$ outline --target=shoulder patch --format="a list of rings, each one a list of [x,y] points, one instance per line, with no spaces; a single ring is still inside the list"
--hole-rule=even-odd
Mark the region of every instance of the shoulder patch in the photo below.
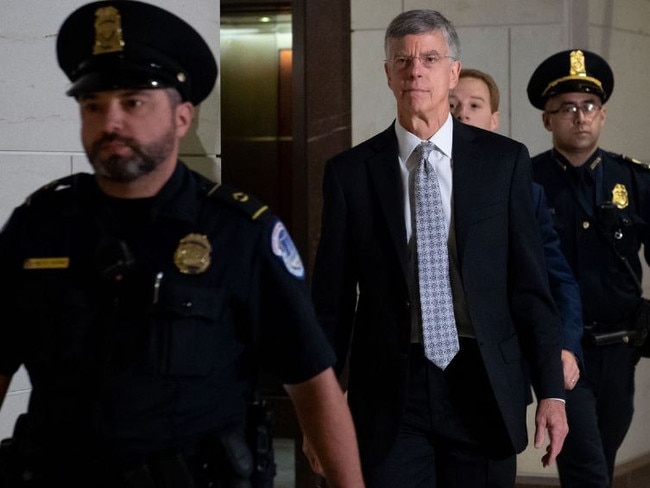
[[[303,279],[305,275],[305,270],[300,255],[287,230],[281,221],[277,221],[273,229],[271,236],[271,247],[274,254],[282,259],[284,265],[288,272],[297,278]]]
[[[58,192],[70,189],[80,178],[89,177],[93,175],[80,173],[78,174],[70,175],[50,182],[44,185],[29,195],[25,200],[25,205],[30,206],[36,203],[46,200],[51,196]]]
[[[650,169],[650,163],[641,161],[632,157],[622,154],[613,153],[609,152],[610,156],[624,160],[624,161],[638,165],[646,169]]]
[[[208,197],[213,197],[237,207],[246,213],[251,220],[257,220],[260,216],[264,214],[269,210],[268,206],[262,203],[253,196],[249,194],[221,184],[215,184],[208,192]]]

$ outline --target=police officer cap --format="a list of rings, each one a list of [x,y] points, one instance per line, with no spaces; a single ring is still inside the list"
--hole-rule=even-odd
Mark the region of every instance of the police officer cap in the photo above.
[[[57,53],[58,63],[72,83],[66,94],[76,97],[89,92],[118,89],[176,88],[184,100],[189,100],[196,106],[207,97],[214,87],[217,75],[216,61],[209,47],[197,31],[177,16],[159,7],[134,0],[94,1],[77,9],[62,23],[57,40]]]
[[[599,96],[603,104],[608,100],[613,90],[614,80],[612,71],[609,65],[603,58],[596,54],[585,50],[568,50],[554,54],[541,63],[534,72],[527,87],[528,98],[532,105],[539,109],[543,110],[547,99],[558,94],[570,92],[578,92],[593,93]]]

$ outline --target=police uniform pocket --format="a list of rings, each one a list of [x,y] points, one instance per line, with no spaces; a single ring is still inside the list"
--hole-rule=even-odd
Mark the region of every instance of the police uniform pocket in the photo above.
[[[151,347],[152,359],[161,373],[173,376],[202,376],[210,373],[217,363],[224,347],[234,346],[234,334],[230,327],[221,320],[224,315],[223,297],[213,289],[168,283],[161,288],[160,298],[153,325]]]

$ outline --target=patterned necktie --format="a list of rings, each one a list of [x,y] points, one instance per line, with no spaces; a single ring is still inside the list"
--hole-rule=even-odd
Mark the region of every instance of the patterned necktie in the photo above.
[[[428,359],[444,370],[459,350],[458,336],[454,317],[452,293],[450,283],[446,224],[438,180],[434,167],[426,159],[435,146],[427,140],[418,145],[418,165],[415,177],[415,217],[419,284],[425,354]]]

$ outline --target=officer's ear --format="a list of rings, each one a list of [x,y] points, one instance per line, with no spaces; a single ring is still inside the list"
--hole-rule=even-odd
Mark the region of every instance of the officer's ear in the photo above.
[[[550,114],[549,114],[545,111],[543,112],[542,113],[542,118],[543,124],[546,130],[548,131],[552,131],[552,129],[550,123]]]
[[[178,104],[175,109],[176,129],[177,135],[180,139],[185,136],[189,130],[194,116],[195,107],[191,102],[187,101]]]

